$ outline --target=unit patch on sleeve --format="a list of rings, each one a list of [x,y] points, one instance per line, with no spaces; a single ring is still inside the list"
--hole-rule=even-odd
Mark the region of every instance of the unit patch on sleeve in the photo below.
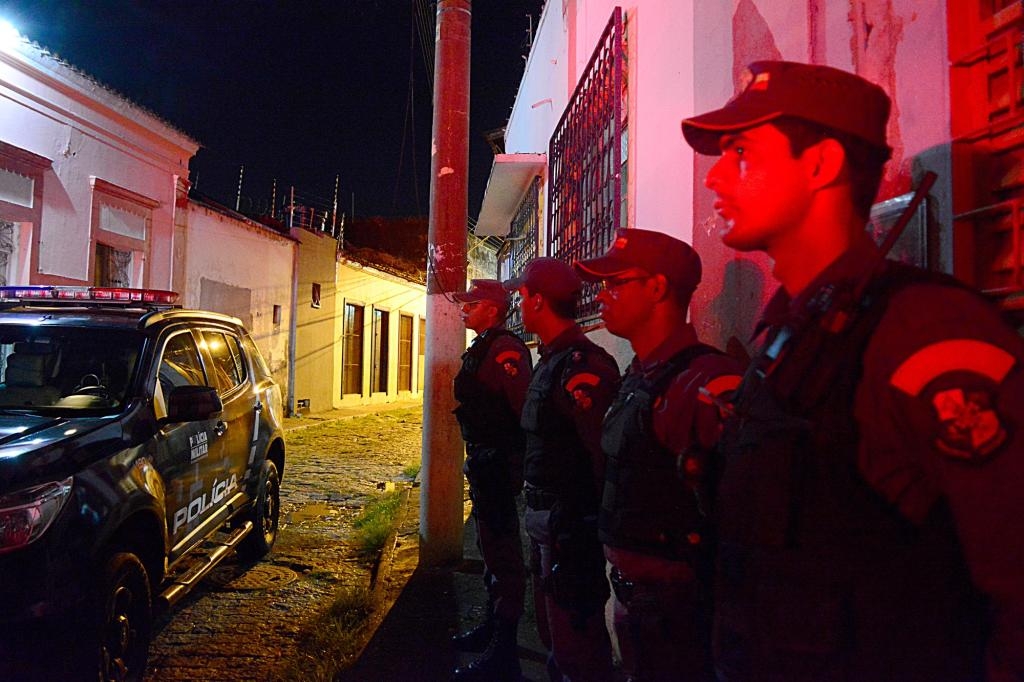
[[[593,405],[593,400],[590,391],[598,386],[600,382],[600,378],[595,374],[587,372],[582,372],[571,377],[565,384],[565,389],[572,397],[577,407],[581,410],[586,411],[591,409]]]
[[[902,362],[890,378],[890,385],[906,394],[929,403],[938,424],[934,445],[939,451],[957,459],[980,461],[996,451],[1007,439],[1007,430],[998,412],[995,397],[1000,385],[1016,362],[1015,358],[1003,349],[984,341],[965,339],[957,339],[933,343],[919,350]]]
[[[518,351],[510,350],[506,350],[496,356],[495,361],[502,365],[503,370],[508,376],[513,377],[517,376],[519,372],[519,363],[521,359],[521,355]]]
[[[976,459],[985,457],[999,447],[1006,439],[1007,434],[998,414],[994,408],[991,394],[986,391],[955,388],[937,392],[933,397],[932,403],[940,423],[940,433],[935,445],[942,451],[951,456],[964,459]]]

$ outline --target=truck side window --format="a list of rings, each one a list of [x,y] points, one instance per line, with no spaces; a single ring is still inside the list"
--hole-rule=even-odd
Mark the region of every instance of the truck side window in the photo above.
[[[219,393],[223,395],[227,393],[244,382],[246,375],[244,363],[242,358],[238,339],[232,335],[210,330],[201,331],[203,341],[213,360],[213,373]]]
[[[167,340],[160,361],[154,397],[154,409],[158,419],[166,416],[165,395],[176,386],[189,385],[203,386],[208,384],[202,365],[198,349],[190,333],[183,332],[174,335]]]

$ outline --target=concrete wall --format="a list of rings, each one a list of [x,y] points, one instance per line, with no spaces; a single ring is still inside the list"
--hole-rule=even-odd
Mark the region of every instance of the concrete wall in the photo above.
[[[308,401],[308,412],[317,412],[331,409],[334,405],[337,385],[333,365],[335,358],[335,340],[338,335],[336,288],[338,241],[327,233],[294,228],[292,235],[300,241],[298,289],[296,316],[297,328],[296,337],[295,372],[296,401]],[[320,290],[319,307],[314,307],[312,292],[314,283],[319,284]]]
[[[297,241],[251,222],[236,218],[196,202],[190,202],[188,206],[187,243],[177,245],[185,263],[185,286],[180,289],[184,307],[207,309],[236,316],[245,322],[284,393],[288,383],[288,345],[291,320],[291,291],[293,260],[299,245]],[[275,323],[275,306],[279,306],[278,318]]]
[[[398,399],[422,398],[422,388],[419,384],[419,364],[421,357],[419,342],[419,330],[426,320],[426,287],[345,258],[344,251],[339,258],[337,275],[336,316],[338,323],[335,331],[333,384],[335,388],[334,406],[394,402]],[[358,394],[341,395],[343,359],[342,323],[345,303],[364,307],[362,391]],[[371,390],[370,382],[372,362],[373,309],[389,312],[387,392]],[[413,317],[412,378],[413,390],[409,392],[398,390],[399,317],[402,313]]]
[[[41,224],[32,226],[32,254],[18,254],[31,259],[30,283],[92,284],[96,236],[93,223],[94,178],[127,191],[153,203],[141,277],[136,286],[171,289],[173,222],[177,178],[187,178],[189,159],[199,147],[195,141],[77,71],[29,45],[0,47],[0,141],[49,160],[52,164],[43,173]]]

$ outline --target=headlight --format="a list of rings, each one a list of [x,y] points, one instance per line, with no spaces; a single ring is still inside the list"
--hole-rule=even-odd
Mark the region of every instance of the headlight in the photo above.
[[[34,541],[48,528],[69,498],[72,487],[72,477],[60,481],[56,481],[25,489],[0,497],[0,553],[17,549]]]

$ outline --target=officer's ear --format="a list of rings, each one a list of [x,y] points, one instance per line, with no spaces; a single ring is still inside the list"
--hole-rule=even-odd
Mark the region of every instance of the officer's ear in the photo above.
[[[655,299],[659,302],[668,298],[670,294],[668,281],[664,274],[657,274],[651,275],[647,283],[655,297]]]
[[[801,156],[802,160],[807,164],[809,185],[813,189],[821,189],[835,184],[845,176],[846,152],[842,145],[836,140],[832,138],[824,138],[824,139],[808,147]]]

